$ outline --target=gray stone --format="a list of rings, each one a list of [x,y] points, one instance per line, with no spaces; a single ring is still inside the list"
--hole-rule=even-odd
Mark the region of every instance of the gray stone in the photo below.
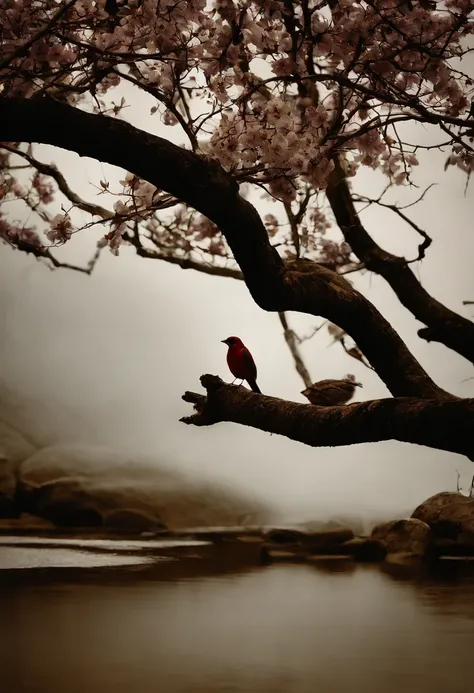
[[[0,460],[0,518],[9,518],[17,516],[18,512],[16,500],[16,495],[17,477],[15,471],[16,464],[4,458]]]
[[[278,529],[276,528],[269,531],[265,534],[265,541],[272,544],[279,544],[283,545],[290,544],[300,544],[315,547],[326,547],[341,544],[354,538],[354,532],[350,529],[331,529],[319,531],[305,531],[301,529],[293,528],[286,528]]]
[[[428,551],[432,543],[434,536],[429,526],[420,520],[411,518],[382,523],[373,528],[371,539],[380,542],[388,554],[407,554],[419,556],[424,556]]]
[[[412,517],[427,523],[432,529],[436,537],[444,539],[454,539],[466,544],[474,543],[474,498],[470,498],[457,493],[443,492],[429,498],[413,512]]]
[[[19,495],[21,507],[27,512],[45,518],[59,527],[100,527],[103,523],[103,518],[100,509],[78,483],[67,479],[36,486],[28,485],[24,483],[19,485]]]
[[[129,509],[119,509],[111,512],[106,515],[103,523],[104,529],[106,529],[120,533],[125,533],[138,534],[152,530],[156,530],[165,529],[164,525],[157,523],[156,519],[149,516],[144,513]]]

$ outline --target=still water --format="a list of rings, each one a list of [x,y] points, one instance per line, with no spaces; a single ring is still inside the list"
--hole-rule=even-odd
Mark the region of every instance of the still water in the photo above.
[[[177,562],[160,565],[79,571],[70,570],[0,571],[0,689],[6,693],[341,693],[464,693],[472,689],[474,674],[474,567],[451,563],[428,575],[393,566],[384,568],[331,562],[325,565],[274,565],[236,571],[222,569],[184,570]]]

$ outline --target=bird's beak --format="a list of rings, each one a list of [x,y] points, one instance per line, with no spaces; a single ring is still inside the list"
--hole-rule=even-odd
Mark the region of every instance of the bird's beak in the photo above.
[[[228,345],[228,342],[226,338],[225,340],[221,340],[221,342],[227,345]]]

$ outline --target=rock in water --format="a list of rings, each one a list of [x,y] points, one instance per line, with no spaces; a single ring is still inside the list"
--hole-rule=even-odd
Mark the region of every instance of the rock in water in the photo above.
[[[442,492],[431,497],[415,509],[411,517],[427,523],[432,529],[437,538],[444,539],[453,539],[465,544],[474,545],[474,498],[469,498],[458,493]]]
[[[353,531],[348,528],[315,531],[311,530],[305,531],[298,528],[273,528],[265,534],[265,542],[272,544],[302,544],[314,547],[326,547],[341,544],[346,541],[353,539],[354,535]]]
[[[375,526],[373,530],[370,538],[379,542],[385,549],[388,554],[402,554],[416,556],[425,556],[431,545],[434,537],[433,533],[429,526],[421,520],[412,518],[386,522]]]
[[[117,533],[133,534],[151,531],[156,531],[166,529],[166,527],[155,518],[151,517],[144,513],[131,509],[118,509],[107,514],[104,519],[104,528]]]
[[[19,492],[20,506],[30,513],[45,518],[59,527],[76,527],[81,528],[100,527],[104,521],[99,507],[85,490],[81,487],[80,483],[74,480],[63,479],[55,482],[43,484],[38,486],[30,485],[19,482]]]
[[[216,483],[204,481],[154,460],[130,453],[122,453],[110,448],[72,444],[58,444],[37,451],[22,464],[18,496],[22,511],[38,515],[63,526],[103,526],[106,517],[116,511],[133,512],[135,517],[120,515],[107,522],[132,522],[148,528],[150,519],[153,527],[163,525],[171,529],[198,526],[232,526],[245,523],[256,525],[267,525],[271,510],[263,502],[233,488]]]

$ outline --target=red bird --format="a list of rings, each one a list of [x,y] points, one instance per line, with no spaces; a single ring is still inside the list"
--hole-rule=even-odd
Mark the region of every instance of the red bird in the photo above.
[[[250,351],[246,348],[241,339],[235,336],[231,336],[221,342],[228,344],[227,363],[231,372],[235,377],[235,379],[246,380],[252,390],[257,393],[261,393],[256,381],[257,375],[257,369]]]

